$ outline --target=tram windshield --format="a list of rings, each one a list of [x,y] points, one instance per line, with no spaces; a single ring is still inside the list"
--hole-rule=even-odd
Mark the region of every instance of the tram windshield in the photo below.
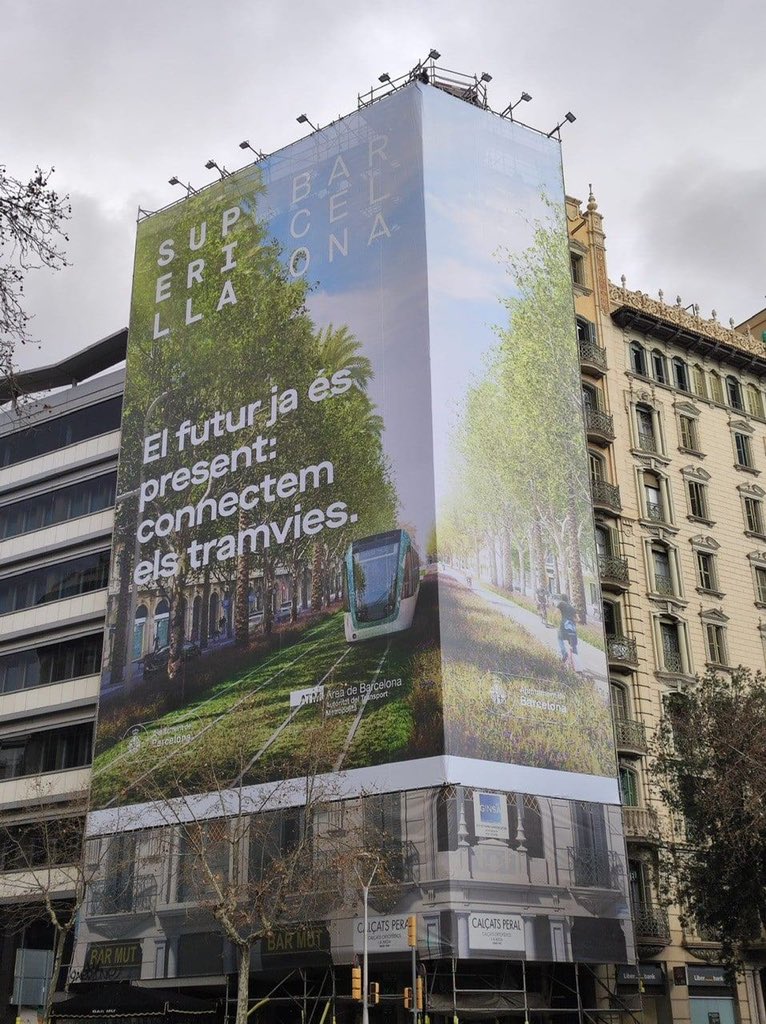
[[[370,622],[384,619],[393,613],[396,606],[399,560],[400,533],[399,532],[353,543],[352,550],[356,614],[359,621]]]

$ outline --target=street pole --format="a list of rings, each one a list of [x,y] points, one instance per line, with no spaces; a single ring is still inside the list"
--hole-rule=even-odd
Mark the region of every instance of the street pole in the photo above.
[[[418,1011],[417,988],[417,947],[413,945],[411,952],[412,984],[412,1002],[413,1024],[418,1024]]]
[[[362,887],[363,897],[363,922],[364,926],[363,943],[362,988],[362,1024],[369,1024],[368,988],[369,984],[368,959],[368,900],[369,890],[377,870],[378,860],[376,859],[369,876],[365,882],[360,874],[358,865],[355,865],[355,871]]]

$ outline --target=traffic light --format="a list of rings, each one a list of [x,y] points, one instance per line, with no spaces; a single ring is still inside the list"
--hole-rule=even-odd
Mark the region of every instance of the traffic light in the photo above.
[[[417,919],[416,915],[410,915],[407,919],[407,940],[409,948],[417,948]]]
[[[405,987],[404,992],[404,1008],[407,1010],[413,1010],[413,989],[410,987]]]
[[[368,1004],[372,1006],[378,1005],[380,1001],[380,984],[377,982],[371,982],[369,985],[369,989]]]
[[[424,981],[423,977],[419,975],[416,979],[416,1004],[418,1012],[424,1010]]]
[[[351,991],[352,999],[360,1001],[362,1000],[362,970],[360,966],[353,966],[351,973]]]

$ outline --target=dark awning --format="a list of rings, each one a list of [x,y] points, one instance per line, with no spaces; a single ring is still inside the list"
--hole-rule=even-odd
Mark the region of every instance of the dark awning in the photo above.
[[[54,1005],[52,1014],[57,1020],[72,1019],[115,1019],[143,1016],[170,1020],[174,1014],[214,1015],[217,1011],[217,1004],[212,1001],[199,999],[172,990],[144,988],[125,983],[121,984],[106,984],[95,986],[88,992],[82,992]]]

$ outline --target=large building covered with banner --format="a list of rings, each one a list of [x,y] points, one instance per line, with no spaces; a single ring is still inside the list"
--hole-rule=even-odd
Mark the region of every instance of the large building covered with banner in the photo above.
[[[655,354],[636,369],[648,300],[608,284],[599,214],[564,198],[559,142],[487,110],[482,82],[434,77],[434,68],[401,87],[372,96],[352,115],[139,222],[121,426],[92,414],[82,436],[67,433],[67,418],[123,395],[123,373],[92,379],[0,427],[0,520],[15,554],[0,575],[0,614],[20,617],[0,649],[0,749],[13,792],[1,793],[6,917],[20,900],[67,907],[78,923],[60,947],[75,1004],[60,1003],[59,1018],[178,1010],[233,1016],[238,1002],[268,1020],[356,1020],[363,1002],[381,1023],[421,1009],[437,1019],[574,1018],[591,1011],[629,1021],[643,1005],[647,1021],[763,1019],[760,978],[751,971],[735,993],[715,962],[715,951],[659,907],[656,855],[661,833],[642,765],[665,687],[695,671],[729,620],[717,597],[702,616],[699,638],[682,604],[694,572],[667,521],[652,514],[674,493],[664,398],[700,428],[726,401],[678,398],[683,339],[663,340],[666,379],[650,378]],[[65,730],[90,728],[100,690],[84,859],[80,863],[44,822],[83,814],[83,767]],[[56,970],[55,957],[36,956],[57,933],[21,922],[5,938],[17,979],[11,1002],[20,1008],[27,974]],[[748,437],[761,430],[760,379],[737,370]],[[57,651],[100,627],[104,615],[102,666]],[[80,381],[116,354],[114,340],[82,360]],[[718,550],[695,528],[688,550],[714,557]],[[31,740],[36,706],[53,745]],[[82,505],[103,475],[113,490]],[[34,873],[57,849],[56,872]],[[629,471],[642,505],[631,515]],[[36,387],[63,384],[60,367]],[[111,537],[110,574],[99,554]],[[725,331],[735,353],[749,342]],[[699,339],[715,333],[696,317]],[[679,479],[701,484],[686,465]],[[37,437],[60,440],[40,452]]]

